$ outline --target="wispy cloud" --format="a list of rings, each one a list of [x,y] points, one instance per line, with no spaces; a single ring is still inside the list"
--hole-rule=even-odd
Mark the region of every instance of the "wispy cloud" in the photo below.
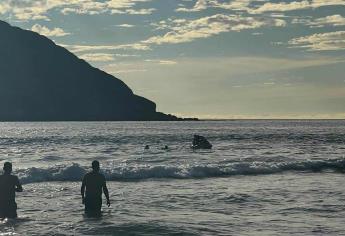
[[[267,12],[283,12],[308,9],[313,9],[326,6],[338,6],[345,5],[345,0],[312,0],[290,1],[283,1],[279,2],[262,0],[235,0],[231,1],[213,0],[197,0],[195,4],[192,8],[180,7],[175,10],[178,12],[196,12],[204,10],[210,8],[218,8],[228,10],[243,11],[247,12],[251,14],[259,14]]]
[[[309,35],[307,36],[295,38],[289,41],[288,44],[292,46],[290,47],[297,48],[301,48],[305,49],[309,51],[328,51],[341,50],[345,50],[345,31],[336,31],[334,32],[322,33]]]
[[[255,29],[267,26],[283,27],[287,24],[284,20],[280,19],[257,17],[244,17],[240,15],[231,15],[217,14],[212,16],[189,20],[185,19],[170,19],[166,21],[161,21],[158,23],[151,25],[158,29],[169,31],[163,35],[154,36],[144,40],[130,44],[116,45],[60,45],[75,53],[104,51],[111,50],[139,50],[144,51],[151,50],[152,45],[169,44],[174,44],[191,42],[197,39],[206,38],[225,32],[236,31],[240,31],[248,29]]]
[[[99,51],[118,50],[140,50],[144,51],[146,50],[150,50],[150,47],[146,45],[138,43],[134,43],[132,44],[112,45],[69,45],[61,44],[59,45],[68,49],[74,53],[79,53],[91,51]]]
[[[118,53],[114,55],[117,57],[141,57],[141,55],[137,54],[120,54]]]
[[[157,10],[154,8],[148,8],[144,9],[127,9],[124,11],[113,10],[112,13],[115,14],[122,14],[139,15],[149,15],[153,13],[153,12]]]
[[[8,12],[8,10],[9,12],[11,8],[9,4],[5,2],[1,3],[0,4],[0,14],[4,14]]]
[[[188,8],[182,7],[175,10],[178,12],[195,12],[207,9],[208,5],[208,1],[206,0],[198,0],[194,6],[193,8]]]
[[[135,25],[127,24],[119,24],[121,25],[117,25],[117,27],[124,28],[130,28],[135,27]]]
[[[169,68],[173,66],[178,66],[179,64],[177,61],[168,59],[147,59],[143,60],[138,60],[127,62],[121,62],[108,64],[103,66],[102,69],[109,73],[116,75],[117,74],[138,73],[146,72],[151,71],[155,68],[159,67],[164,68]]]
[[[337,6],[345,5],[345,1],[343,0],[314,0],[310,1],[304,0],[302,1],[280,2],[267,2],[260,6],[256,8],[252,8],[248,10],[249,13],[256,14],[267,12],[282,12],[300,10],[309,9],[313,9],[326,6]]]
[[[267,12],[282,12],[296,10],[304,9],[312,7],[309,1],[293,1],[291,2],[282,2],[278,3],[268,2],[255,9],[251,9],[249,10],[250,12],[255,14]]]
[[[70,35],[70,33],[65,32],[63,29],[59,28],[50,29],[45,26],[42,26],[38,24],[36,24],[32,26],[31,30],[38,33],[42,35],[44,35],[48,37],[60,37],[68,35]]]
[[[90,0],[39,0],[31,1],[5,0],[1,0],[0,5],[0,14],[11,13],[17,20],[21,20],[25,21],[30,20],[36,20],[38,19],[49,20],[48,13],[53,10],[58,10],[65,14],[75,13],[76,14],[85,14],[94,15],[104,13],[109,13],[113,14],[117,13],[126,14],[148,14],[152,13],[155,9],[151,8],[145,9],[136,9],[135,7],[138,3],[149,2],[152,0],[110,0],[102,2]]]
[[[227,1],[209,0],[197,0],[197,1],[194,6],[195,7],[189,8],[181,7],[176,9],[177,12],[196,12],[204,10],[208,8],[217,8],[229,10],[245,11],[249,11],[250,10],[249,5],[250,7],[251,2],[254,2],[254,0],[236,0],[225,2]]]
[[[313,28],[316,28],[328,26],[344,26],[345,24],[345,17],[342,16],[338,14],[334,15],[332,15],[320,18],[315,19],[305,18],[297,18],[292,21],[293,24],[301,24],[309,26]]]
[[[176,61],[170,60],[156,60],[148,59],[144,61],[146,62],[150,62],[157,63],[161,65],[176,65],[177,63]]]
[[[224,32],[237,31],[241,31],[247,29],[255,29],[260,28],[266,26],[274,26],[281,27],[286,25],[286,21],[279,19],[249,17],[245,17],[240,15],[233,15],[217,14],[212,16],[204,17],[198,19],[192,20],[183,19],[171,20],[168,22],[164,21],[157,25],[159,29],[166,29],[170,31],[163,35],[159,36],[155,36],[141,42],[147,44],[162,44],[167,43],[174,44],[194,41],[194,40],[202,38],[207,38]]]
[[[262,57],[212,57],[210,58],[181,58],[177,61],[172,59],[156,59],[136,60],[128,62],[123,62],[107,64],[102,67],[106,72],[115,74],[119,71],[128,71],[135,72],[136,70],[143,71],[157,71],[166,68],[172,72],[181,75],[182,72],[184,76],[193,76],[202,75],[203,78],[208,77],[215,73],[213,72],[218,70],[219,76],[226,78],[237,78],[238,76],[257,75],[261,73],[275,73],[294,70],[304,68],[308,68],[334,64],[345,62],[340,58],[325,57],[297,59]]]
[[[125,74],[139,72],[147,72],[147,70],[145,69],[130,69],[126,70],[116,70],[108,71],[108,73],[115,74]]]
[[[78,57],[80,58],[90,62],[107,62],[112,61],[114,60],[114,56],[113,54],[101,53],[92,53],[88,54],[83,54]]]
[[[102,69],[108,73],[116,75],[123,74],[134,73],[138,73],[147,72],[148,70],[146,66],[146,63],[148,62],[143,61],[139,61],[135,63],[127,63],[121,62],[108,64],[102,67]]]

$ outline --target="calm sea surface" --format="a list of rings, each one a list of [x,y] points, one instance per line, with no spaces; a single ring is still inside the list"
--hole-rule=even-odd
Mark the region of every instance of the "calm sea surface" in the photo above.
[[[141,122],[103,122],[87,123],[81,122],[37,123],[0,123],[0,164],[6,161],[12,161],[15,174],[19,176],[24,186],[24,192],[17,194],[18,213],[19,219],[0,222],[0,235],[292,235],[345,235],[345,121],[262,121]],[[110,208],[104,206],[102,219],[84,218],[80,195],[80,181],[94,159],[100,160],[102,171],[108,180],[112,204]],[[204,135],[214,145],[214,149],[193,151],[190,147],[194,134]],[[150,150],[144,150],[144,145],[150,145]],[[163,151],[165,145],[170,148]]]

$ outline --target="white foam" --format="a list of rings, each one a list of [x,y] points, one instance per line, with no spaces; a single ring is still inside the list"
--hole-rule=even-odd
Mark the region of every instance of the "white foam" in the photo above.
[[[162,166],[164,165],[156,166],[145,165],[125,166],[117,167],[105,169],[103,172],[108,180],[120,181],[123,180],[141,180],[153,178],[173,178],[180,179],[197,178],[222,177],[236,175],[254,175],[280,173],[288,171],[322,171],[328,169],[336,171],[343,171],[345,168],[345,159],[329,159],[315,161],[311,160],[307,161],[289,162],[262,162],[232,163],[216,165],[198,165]],[[34,168],[22,169],[17,172],[22,182],[27,183],[51,181],[80,181],[85,173],[87,172],[88,168],[75,163],[68,166],[55,166],[47,168]]]

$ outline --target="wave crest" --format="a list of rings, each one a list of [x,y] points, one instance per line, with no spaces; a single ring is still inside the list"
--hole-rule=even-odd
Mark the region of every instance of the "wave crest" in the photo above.
[[[224,177],[236,175],[259,175],[280,173],[290,171],[301,171],[320,172],[326,169],[343,172],[345,169],[345,159],[330,159],[326,160],[314,160],[294,162],[278,162],[274,163],[260,162],[233,163],[218,165],[203,165],[157,166],[150,166],[146,165],[140,166],[123,166],[105,169],[103,173],[108,180],[115,181],[144,180],[154,178],[169,178],[182,179],[203,178]],[[30,168],[17,171],[18,175],[23,183],[28,183],[52,181],[80,181],[87,171],[88,167],[83,167],[75,163],[69,166],[56,166],[48,168]]]

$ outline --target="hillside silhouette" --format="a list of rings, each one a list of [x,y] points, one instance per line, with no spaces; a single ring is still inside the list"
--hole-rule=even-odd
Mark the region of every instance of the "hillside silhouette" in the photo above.
[[[156,112],[156,104],[148,99],[135,95],[125,83],[111,75],[93,67],[64,48],[56,45],[53,41],[34,32],[11,26],[0,20],[0,121],[98,121],[143,120],[178,120],[177,117]]]

